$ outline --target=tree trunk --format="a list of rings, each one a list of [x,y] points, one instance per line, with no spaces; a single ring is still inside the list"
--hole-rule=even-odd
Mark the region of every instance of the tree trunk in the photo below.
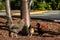
[[[21,0],[22,4],[21,2],[21,11],[22,19],[25,18],[26,18],[26,24],[28,28],[30,25],[30,17],[28,5],[28,0]]]
[[[6,0],[6,10],[7,20],[7,24],[9,27],[12,21],[11,13],[10,6],[10,0]]]

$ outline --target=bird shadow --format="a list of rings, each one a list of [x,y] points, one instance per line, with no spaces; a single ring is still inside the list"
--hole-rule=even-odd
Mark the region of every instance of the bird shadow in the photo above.
[[[28,28],[25,26],[24,26],[22,30],[23,31],[20,31],[17,35],[23,36],[27,36],[28,34],[26,29]],[[8,31],[9,37],[11,37],[11,32],[13,31],[10,31],[8,26],[0,26],[0,30],[3,30]]]

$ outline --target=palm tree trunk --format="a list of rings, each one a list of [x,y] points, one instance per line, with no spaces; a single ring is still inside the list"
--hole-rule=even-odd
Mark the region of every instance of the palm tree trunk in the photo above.
[[[28,28],[30,25],[30,17],[28,5],[28,0],[21,0],[22,4],[21,2],[21,11],[22,19],[25,18],[26,18],[26,24]]]
[[[9,36],[11,36],[10,28],[12,21],[12,19],[10,7],[10,0],[5,0],[6,2],[6,9],[7,21],[6,25],[7,25],[9,32]]]
[[[11,13],[10,6],[10,0],[6,0],[6,10],[7,20],[7,24],[9,27],[12,21]]]

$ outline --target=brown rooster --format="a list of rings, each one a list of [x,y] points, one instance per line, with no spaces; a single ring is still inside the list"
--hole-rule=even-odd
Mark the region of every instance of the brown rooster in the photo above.
[[[38,34],[41,35],[43,35],[45,33],[44,30],[45,28],[46,30],[47,25],[44,24],[40,25],[40,23],[37,23]]]

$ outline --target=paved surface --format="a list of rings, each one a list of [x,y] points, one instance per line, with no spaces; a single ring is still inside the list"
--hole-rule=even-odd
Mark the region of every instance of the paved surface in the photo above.
[[[60,20],[60,11],[58,10],[54,10],[56,11],[51,11],[45,12],[41,14],[30,14],[31,18],[40,18],[45,19],[56,20]],[[0,12],[0,16],[6,16],[6,12]]]
[[[60,20],[60,11],[49,11],[41,14],[31,15],[32,18],[38,18],[47,19],[56,20]]]

